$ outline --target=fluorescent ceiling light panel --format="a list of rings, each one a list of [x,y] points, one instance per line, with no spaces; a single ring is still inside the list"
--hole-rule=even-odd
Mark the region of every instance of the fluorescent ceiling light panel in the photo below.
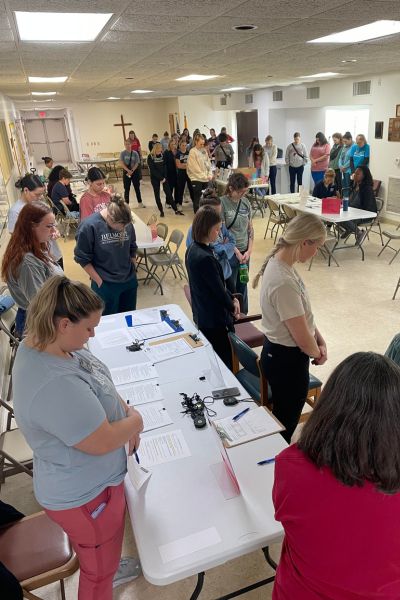
[[[65,82],[68,78],[67,76],[53,77],[40,77],[28,76],[28,81],[31,83],[61,83]]]
[[[333,72],[321,72],[323,73],[318,73],[311,75],[301,76],[297,77],[303,79],[311,78],[315,78],[332,77],[338,75],[339,75],[339,73]]]
[[[219,77],[218,75],[204,75],[193,74],[178,78],[177,77],[176,81],[202,81],[212,79]]]
[[[354,28],[319,38],[310,41],[307,43],[355,43],[392,35],[396,34],[400,32],[400,21],[384,20],[380,20],[366,25]]]
[[[107,100],[118,100],[121,98],[117,97],[108,97]]]
[[[53,96],[57,94],[57,92],[31,92],[31,95],[36,96]]]
[[[226,88],[221,90],[222,92],[226,92],[237,91],[244,90],[247,88],[243,87],[230,87],[232,88]]]
[[[151,90],[144,90],[139,89],[135,90],[133,90],[129,93],[143,94],[150,93],[154,92]]]
[[[40,103],[40,104],[49,102],[53,102],[55,100],[51,99],[46,99],[48,100],[33,100],[34,103]]]
[[[74,42],[94,41],[114,13],[86,13],[24,12],[16,11],[15,14],[19,36],[22,41],[48,41],[61,42],[70,41]]]

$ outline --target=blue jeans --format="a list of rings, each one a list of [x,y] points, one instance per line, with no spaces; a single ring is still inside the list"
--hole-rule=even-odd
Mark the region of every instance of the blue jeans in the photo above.
[[[101,297],[105,305],[102,315],[107,315],[134,310],[136,310],[137,292],[138,285],[136,276],[125,282],[108,282],[104,281],[100,287],[93,281],[91,283],[91,288],[97,295]]]
[[[342,173],[342,183],[343,197],[347,196],[348,198],[350,195],[351,189],[351,185],[352,183],[350,177],[351,177],[351,173]]]
[[[322,181],[324,177],[325,172],[324,170],[322,171],[312,171],[311,173],[314,183],[316,184],[321,181]]]

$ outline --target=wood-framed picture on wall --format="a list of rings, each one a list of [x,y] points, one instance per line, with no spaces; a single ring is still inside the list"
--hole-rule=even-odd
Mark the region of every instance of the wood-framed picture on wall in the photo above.
[[[399,104],[397,105],[396,106],[396,117],[400,117],[400,104]]]
[[[388,137],[388,141],[391,141],[400,142],[400,118],[390,118],[389,120]]]

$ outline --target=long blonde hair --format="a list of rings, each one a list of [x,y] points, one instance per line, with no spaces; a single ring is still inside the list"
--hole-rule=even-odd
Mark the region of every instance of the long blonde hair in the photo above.
[[[70,280],[66,277],[56,275],[48,279],[30,303],[27,314],[26,333],[30,337],[35,348],[42,352],[51,343],[55,341],[57,334],[56,329],[58,318],[68,318],[71,322],[76,323],[98,311],[102,311],[104,307],[102,299],[83,283]]]
[[[288,224],[284,232],[272,250],[267,256],[259,271],[253,279],[252,286],[255,290],[260,280],[270,259],[280,250],[284,248],[292,247],[296,253],[299,253],[301,244],[306,240],[313,242],[324,241],[326,237],[326,229],[321,219],[315,215],[305,213],[301,213],[292,219]]]

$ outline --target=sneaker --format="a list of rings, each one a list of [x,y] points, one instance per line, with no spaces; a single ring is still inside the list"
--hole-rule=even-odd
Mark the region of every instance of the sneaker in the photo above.
[[[184,203],[186,204],[190,203],[190,200],[186,199],[184,199]]]
[[[121,558],[117,572],[115,574],[113,581],[113,588],[133,580],[140,576],[142,573],[141,565],[139,560],[134,558],[129,557]]]
[[[184,213],[182,211],[178,210],[177,209],[175,213],[176,215],[180,215],[184,216]]]

